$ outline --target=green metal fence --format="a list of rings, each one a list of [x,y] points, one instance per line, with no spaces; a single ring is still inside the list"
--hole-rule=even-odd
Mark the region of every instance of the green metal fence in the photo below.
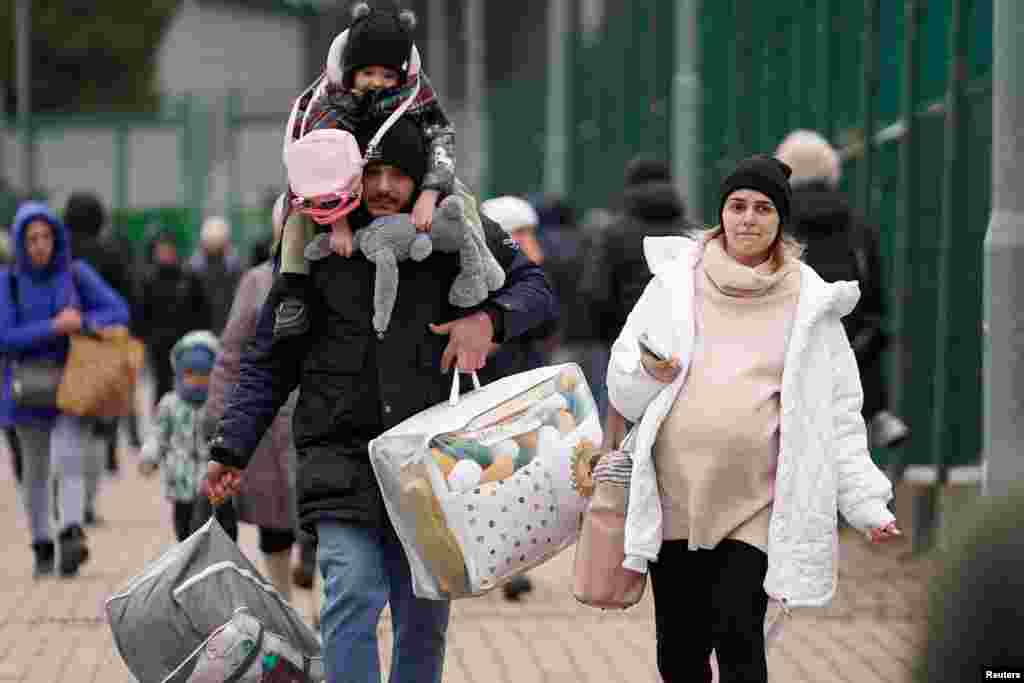
[[[913,439],[900,451],[875,456],[905,464],[939,464],[940,477],[947,466],[977,464],[981,448],[981,320],[982,242],[988,220],[991,137],[991,0],[918,0],[904,3],[812,0],[776,4],[738,1],[704,3],[700,16],[703,94],[703,207],[717,207],[717,189],[722,176],[740,157],[755,152],[771,152],[788,130],[799,127],[818,129],[846,153],[843,186],[864,215],[881,227],[884,271],[889,297],[888,330],[903,343],[890,352],[889,377],[898,410],[912,423]],[[962,68],[949,68],[955,54],[963,56]],[[705,211],[706,223],[718,218]]]
[[[739,158],[757,152],[771,152],[793,128],[815,128],[832,141],[845,157],[843,187],[860,212],[881,228],[885,285],[889,296],[887,329],[899,342],[888,353],[887,372],[896,410],[910,421],[914,438],[900,451],[874,454],[882,462],[939,466],[940,478],[948,466],[977,464],[981,447],[981,310],[982,242],[988,219],[990,197],[992,0],[789,0],[783,4],[747,0],[703,0],[696,11],[700,89],[699,160],[688,172],[699,176],[698,222],[715,223],[719,182]],[[623,166],[638,153],[669,158],[676,112],[669,111],[675,65],[673,48],[681,39],[674,16],[687,3],[658,0],[588,2],[604,11],[597,28],[580,26],[583,0],[572,3],[577,28],[569,38],[572,57],[568,113],[571,157],[568,198],[580,209],[613,204],[621,191]],[[545,125],[538,102],[546,86],[543,72],[490,83],[488,117],[491,133],[489,190],[528,193],[542,189]],[[492,46],[502,36],[487,35]]]
[[[12,185],[22,187],[18,194],[24,194],[24,165],[30,154],[34,189],[28,194],[58,202],[71,192],[81,190],[97,191],[107,203],[116,232],[140,247],[158,226],[178,235],[179,247],[187,252],[192,249],[206,195],[206,178],[209,170],[207,106],[201,99],[191,96],[169,98],[162,112],[136,115],[111,114],[36,115],[22,128],[9,121],[0,127],[4,135],[5,169]],[[14,203],[5,202],[6,215],[13,213]]]

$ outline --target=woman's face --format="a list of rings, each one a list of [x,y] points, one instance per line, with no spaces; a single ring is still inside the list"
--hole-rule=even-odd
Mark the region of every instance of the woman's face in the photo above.
[[[34,220],[27,226],[25,240],[26,250],[33,267],[42,268],[48,265],[52,257],[54,249],[54,240],[53,227],[45,220]]]
[[[751,267],[759,265],[768,259],[779,233],[780,223],[778,211],[768,196],[758,191],[750,189],[740,189],[731,193],[726,199],[721,218],[725,234],[726,252],[737,261]]]

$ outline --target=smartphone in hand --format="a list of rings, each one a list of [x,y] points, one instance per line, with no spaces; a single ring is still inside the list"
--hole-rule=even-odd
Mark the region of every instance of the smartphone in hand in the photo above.
[[[660,346],[662,345],[655,343],[645,331],[639,336],[638,341],[639,348],[644,352],[660,361],[670,361],[671,355]]]

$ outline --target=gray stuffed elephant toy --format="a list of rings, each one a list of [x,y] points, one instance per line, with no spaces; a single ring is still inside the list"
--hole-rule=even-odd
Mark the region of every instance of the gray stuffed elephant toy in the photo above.
[[[418,233],[408,214],[396,214],[379,218],[354,234],[354,248],[358,249],[376,266],[373,325],[378,336],[382,336],[388,328],[396,299],[399,279],[398,262],[408,259],[423,261],[434,251],[460,254],[460,271],[448,292],[451,305],[465,308],[475,306],[483,302],[491,291],[495,291],[504,285],[506,274],[487,246],[482,227],[467,219],[463,199],[457,196],[450,196],[441,202],[434,216],[430,233]],[[318,236],[316,247],[307,250],[307,255],[315,259],[329,254],[328,234]]]

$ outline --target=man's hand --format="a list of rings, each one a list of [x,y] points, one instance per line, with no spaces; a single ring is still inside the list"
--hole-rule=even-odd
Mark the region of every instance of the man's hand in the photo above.
[[[52,325],[55,332],[59,335],[69,335],[80,331],[82,324],[82,320],[81,315],[77,309],[71,308],[63,308],[52,320]]]
[[[212,460],[208,463],[206,477],[200,482],[200,493],[207,496],[212,504],[219,505],[228,498],[236,495],[240,492],[242,471],[236,468]]]
[[[411,218],[417,232],[429,233],[431,229],[433,216],[438,196],[437,190],[423,190],[414,205]]]
[[[441,371],[447,373],[454,363],[458,370],[469,372],[480,370],[485,366],[488,355],[499,347],[492,341],[494,332],[493,326],[489,316],[483,311],[440,325],[430,324],[429,328],[434,334],[450,336],[441,360]]]

